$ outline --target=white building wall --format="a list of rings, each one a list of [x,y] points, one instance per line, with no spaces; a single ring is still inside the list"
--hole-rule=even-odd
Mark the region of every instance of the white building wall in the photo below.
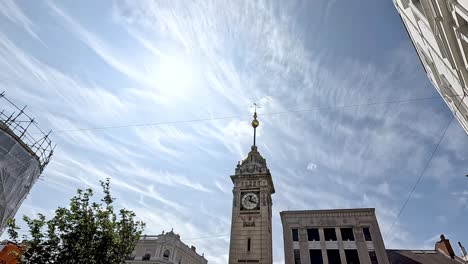
[[[468,26],[468,0],[394,0],[395,7],[399,13],[430,80],[443,98],[465,131],[468,133]]]
[[[193,247],[189,247],[180,240],[180,236],[171,231],[169,232],[154,236],[142,236],[138,242],[132,254],[128,258],[126,262],[128,264],[203,264],[207,264],[207,261],[203,255],[199,255]],[[169,257],[165,257],[164,254],[167,249],[169,253]]]

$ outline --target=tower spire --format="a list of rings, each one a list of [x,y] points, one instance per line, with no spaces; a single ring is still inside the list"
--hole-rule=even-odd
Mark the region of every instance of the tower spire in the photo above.
[[[251,123],[251,124],[254,129],[253,143],[253,147],[256,147],[256,129],[259,125],[259,121],[257,119],[257,115],[256,110],[258,106],[255,102],[253,105],[254,105],[254,113],[253,118],[254,118],[252,122]]]

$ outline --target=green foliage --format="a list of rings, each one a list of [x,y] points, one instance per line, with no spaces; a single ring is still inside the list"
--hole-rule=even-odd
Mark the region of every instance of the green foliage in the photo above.
[[[58,208],[55,212],[55,216],[48,221],[44,215],[39,214],[35,220],[24,215],[23,219],[28,226],[29,236],[23,236],[23,241],[18,241],[18,229],[13,218],[9,220],[7,226],[10,239],[21,245],[22,253],[20,264],[54,263],[69,264],[120,264],[125,262],[125,258],[132,252],[144,228],[144,223],[135,219],[135,213],[125,209],[120,209],[117,215],[112,204],[115,199],[111,197],[109,179],[101,183],[104,195],[100,203],[90,201],[94,192],[90,189],[84,190],[78,189],[76,195],[71,199],[69,208]]]

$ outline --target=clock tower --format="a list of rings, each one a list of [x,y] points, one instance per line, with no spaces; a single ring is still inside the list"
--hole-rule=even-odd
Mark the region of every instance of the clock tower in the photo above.
[[[234,175],[231,176],[233,184],[233,197],[231,231],[229,257],[229,264],[248,263],[258,263],[269,264],[273,263],[272,256],[272,201],[271,196],[275,191],[270,172],[266,165],[266,161],[260,154],[257,149],[256,142],[256,129],[259,124],[256,111],[252,123],[254,131],[253,147],[252,145],[251,150],[245,158],[237,164]]]

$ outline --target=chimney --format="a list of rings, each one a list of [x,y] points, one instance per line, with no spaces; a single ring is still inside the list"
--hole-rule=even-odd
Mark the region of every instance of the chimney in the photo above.
[[[459,247],[461,251],[461,256],[464,260],[468,260],[468,256],[466,251],[464,247],[462,246],[461,242],[458,242]]]
[[[455,254],[448,239],[445,239],[445,237],[442,233],[440,236],[441,241],[436,242],[435,246],[435,250],[438,250],[454,259],[455,255]]]
[[[196,246],[195,248],[192,244],[191,248],[195,253],[196,251]]]

